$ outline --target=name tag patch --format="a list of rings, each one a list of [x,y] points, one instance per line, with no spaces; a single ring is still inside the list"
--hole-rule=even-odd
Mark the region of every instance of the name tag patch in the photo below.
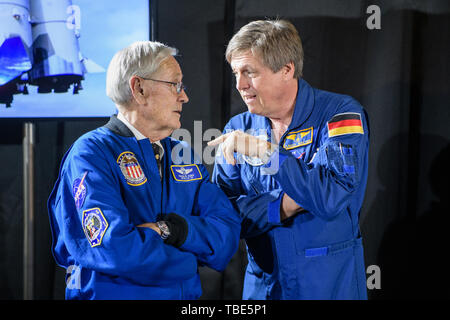
[[[108,227],[108,224],[100,208],[94,208],[83,211],[82,222],[84,233],[90,244],[92,248],[100,245],[102,241],[104,235]]]
[[[196,180],[200,180],[202,179],[202,175],[199,168],[196,164],[191,164],[193,165],[171,165],[171,171],[175,180],[178,181],[183,182],[187,182]]]
[[[313,127],[310,128],[297,131],[291,132],[286,136],[284,140],[283,147],[286,151],[292,149],[312,143],[313,137]]]

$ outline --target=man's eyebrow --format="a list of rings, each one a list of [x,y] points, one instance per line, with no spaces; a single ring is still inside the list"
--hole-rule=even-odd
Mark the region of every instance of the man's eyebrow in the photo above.
[[[182,79],[183,78],[183,74],[178,72],[173,72],[175,73],[170,73],[169,77],[172,79],[175,79],[173,80],[180,78]]]
[[[253,67],[247,64],[243,64],[245,65],[239,66],[237,69],[236,67],[231,69],[233,70],[231,71],[236,72],[236,69],[241,70],[253,70]]]

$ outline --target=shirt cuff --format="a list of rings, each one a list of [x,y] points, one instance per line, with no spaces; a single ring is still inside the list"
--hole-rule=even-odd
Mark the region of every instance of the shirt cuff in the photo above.
[[[281,224],[280,213],[280,209],[281,203],[284,193],[285,192],[281,191],[277,199],[269,203],[267,211],[268,211],[268,222],[272,224]]]
[[[285,150],[281,148],[279,148],[277,154],[278,152],[278,157],[279,167],[281,167],[282,163],[290,156],[292,156],[290,152]]]
[[[262,170],[263,174],[270,175],[276,174],[283,163],[287,158],[291,156],[291,154],[287,151],[279,147],[274,151],[268,159],[267,163],[262,166]]]
[[[168,238],[163,241],[167,244],[173,245],[178,248],[182,246],[186,240],[188,233],[188,224],[186,220],[181,216],[174,213],[170,213],[163,216],[170,230],[170,234]]]

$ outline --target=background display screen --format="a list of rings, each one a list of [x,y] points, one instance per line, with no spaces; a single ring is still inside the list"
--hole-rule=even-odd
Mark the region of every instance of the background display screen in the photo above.
[[[149,40],[149,0],[135,0],[132,6],[127,2],[100,0],[93,1],[87,0],[16,0],[0,3],[0,118],[91,118],[108,117],[116,111],[114,103],[107,97],[105,92],[106,70],[111,59],[116,52],[135,41]]]

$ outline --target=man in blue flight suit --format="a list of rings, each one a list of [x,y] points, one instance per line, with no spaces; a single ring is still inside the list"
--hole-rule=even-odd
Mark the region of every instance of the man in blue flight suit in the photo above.
[[[225,195],[216,185],[209,182],[208,172],[203,165],[194,163],[193,152],[187,144],[168,137],[180,125],[182,104],[188,102],[182,81],[182,71],[174,57],[176,50],[157,42],[144,41],[136,43],[118,52],[113,58],[107,70],[107,94],[116,104],[119,112],[105,125],[80,137],[64,156],[57,181],[48,201],[48,207],[53,239],[52,250],[57,263],[68,270],[66,299],[198,299],[202,292],[197,266],[204,265],[217,270],[223,270],[237,249],[240,230],[240,218]]]
[[[360,104],[351,97],[315,89],[302,79],[303,53],[301,41],[296,29],[290,22],[282,20],[253,21],[240,29],[233,37],[227,47],[226,56],[236,78],[236,86],[249,111],[233,117],[225,127],[224,134],[208,144],[220,145],[212,178],[230,198],[243,219],[241,235],[246,241],[249,261],[245,275],[243,299],[367,299],[362,240],[359,227],[359,216],[367,181],[369,134],[367,116]]]

